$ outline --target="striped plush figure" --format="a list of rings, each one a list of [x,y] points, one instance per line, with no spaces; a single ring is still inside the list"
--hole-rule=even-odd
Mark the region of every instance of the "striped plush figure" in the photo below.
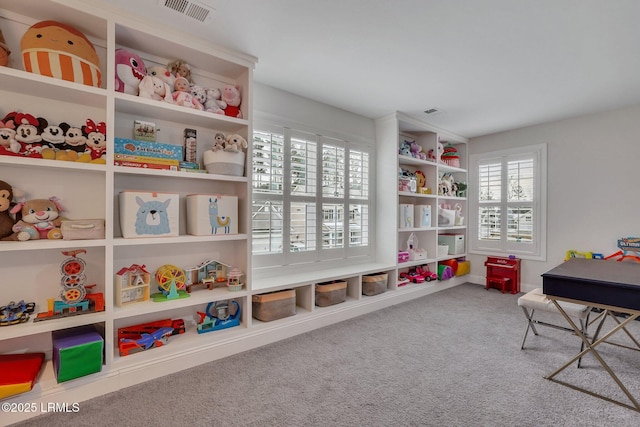
[[[83,33],[68,25],[55,21],[42,21],[33,25],[26,31],[21,40],[21,49],[24,68],[26,71],[91,86],[100,87],[102,82],[98,55],[93,45]]]

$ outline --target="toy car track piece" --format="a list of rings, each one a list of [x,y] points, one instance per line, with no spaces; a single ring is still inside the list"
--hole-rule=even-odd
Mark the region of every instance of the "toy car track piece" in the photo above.
[[[86,295],[86,290],[82,287],[73,287],[71,288],[67,288],[62,291],[60,295],[62,300],[67,304],[71,304],[83,301]]]
[[[80,258],[70,258],[66,260],[61,264],[61,273],[64,275],[74,275],[82,273],[84,271],[86,264],[84,260]]]
[[[61,279],[61,285],[64,287],[76,287],[83,286],[86,281],[86,276],[83,274],[79,274],[75,275],[63,275]]]

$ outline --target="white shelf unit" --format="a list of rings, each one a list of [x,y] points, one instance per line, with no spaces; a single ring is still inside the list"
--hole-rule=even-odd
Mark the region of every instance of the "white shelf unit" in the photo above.
[[[29,113],[55,124],[65,122],[80,126],[89,118],[107,125],[108,154],[105,164],[91,164],[0,155],[0,179],[24,191],[29,199],[57,196],[65,209],[65,217],[72,219],[105,218],[106,238],[95,240],[48,240],[21,242],[0,242],[0,266],[5,282],[14,284],[0,289],[0,305],[22,300],[36,303],[35,315],[46,310],[49,298],[57,299],[61,289],[60,264],[66,257],[60,252],[78,248],[85,249],[87,284],[96,284],[92,291],[104,293],[105,311],[14,325],[0,328],[0,354],[43,351],[48,361],[33,391],[13,397],[9,401],[24,402],[81,400],[164,374],[149,364],[168,365],[174,371],[225,356],[225,351],[211,352],[217,346],[242,336],[251,322],[250,193],[250,179],[246,177],[118,167],[113,165],[113,142],[115,137],[132,138],[134,120],[153,121],[160,130],[158,141],[182,145],[184,128],[196,129],[198,136],[197,157],[201,164],[204,151],[211,147],[215,133],[237,133],[250,141],[252,133],[252,77],[256,58],[230,51],[184,33],[146,23],[105,6],[77,0],[25,0],[20,2],[0,0],[0,27],[12,53],[8,67],[0,67],[0,116],[15,111]],[[115,49],[122,47],[139,54],[147,65],[166,64],[177,57],[191,64],[194,81],[202,86],[222,88],[223,84],[239,84],[242,92],[242,119],[200,111],[114,91]],[[186,268],[195,266],[207,259],[215,259],[238,268],[245,273],[245,288],[239,292],[231,292],[224,288],[194,290],[188,298],[158,303],[141,301],[119,309],[114,303],[115,272],[134,263],[145,264],[152,275],[160,265],[171,264]],[[102,87],[92,87],[23,71],[19,41],[28,27],[42,20],[55,20],[72,25],[86,35],[94,45],[100,59]],[[187,332],[173,338],[166,346],[126,357],[118,356],[117,328],[170,317],[191,319],[210,302],[232,298],[239,301],[243,311],[240,327],[207,334],[197,334],[194,325],[187,322]],[[126,239],[120,233],[118,193],[125,190],[171,192],[180,194],[180,231],[178,237]],[[50,360],[52,351],[51,332],[83,325],[95,325],[104,336],[106,352],[102,372],[57,385]],[[186,232],[186,194],[230,194],[238,197],[238,235],[192,236]],[[4,414],[0,426],[26,418],[29,414]],[[121,373],[133,371],[138,373],[123,380]],[[152,278],[151,293],[157,292],[157,285]]]
[[[438,273],[438,262],[464,257],[466,253],[442,256],[438,256],[438,234],[464,234],[466,244],[467,197],[438,195],[438,184],[442,174],[452,174],[456,182],[467,182],[467,139],[446,131],[402,112],[396,112],[376,120],[377,156],[377,182],[378,194],[376,210],[379,220],[376,227],[377,255],[379,261],[394,264],[396,277],[414,267],[426,264],[432,272]],[[444,145],[451,144],[457,149],[460,160],[460,167],[453,167],[436,160],[426,160],[399,153],[399,147],[403,140],[415,141],[426,154],[432,149],[436,153],[438,141]],[[400,205],[412,205],[429,205],[431,209],[431,224],[428,228],[414,226],[401,228]],[[398,180],[400,167],[413,172],[422,171],[426,179],[426,186],[432,190],[430,194],[399,190]],[[398,251],[407,249],[407,240],[412,233],[417,237],[420,248],[426,249],[428,259],[398,263]],[[460,225],[444,226],[438,223],[438,207],[444,204],[454,209],[458,204],[465,222]],[[448,282],[459,283],[464,281],[464,276],[451,278]],[[389,159],[396,159],[394,169],[388,166]],[[447,282],[436,282],[441,285]]]

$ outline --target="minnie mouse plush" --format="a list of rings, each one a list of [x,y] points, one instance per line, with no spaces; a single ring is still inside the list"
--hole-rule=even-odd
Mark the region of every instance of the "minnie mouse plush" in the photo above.
[[[90,155],[90,159],[92,163],[106,163],[106,126],[105,122],[100,122],[96,124],[93,120],[87,118],[86,125],[82,127],[82,131],[86,135],[87,141],[86,143],[87,147],[87,151]]]

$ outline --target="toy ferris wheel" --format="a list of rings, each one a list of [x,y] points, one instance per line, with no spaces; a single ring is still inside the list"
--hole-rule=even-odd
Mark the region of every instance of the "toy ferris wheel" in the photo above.
[[[186,274],[184,270],[173,265],[167,264],[158,268],[155,274],[156,281],[158,282],[158,289],[169,299],[177,298],[178,290],[183,290],[186,286]]]

